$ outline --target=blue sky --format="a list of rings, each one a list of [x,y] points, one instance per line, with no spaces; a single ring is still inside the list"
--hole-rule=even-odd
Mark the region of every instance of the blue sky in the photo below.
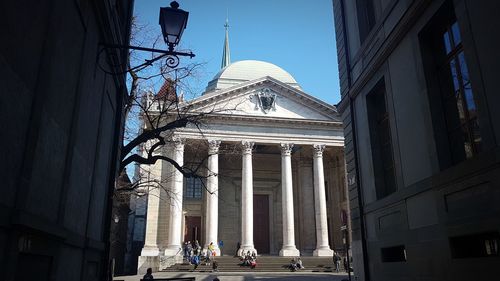
[[[336,104],[340,100],[332,4],[331,0],[300,1],[296,0],[255,0],[251,1],[237,0],[177,0],[181,8],[190,13],[187,27],[183,35],[179,49],[189,49],[197,55],[190,62],[206,63],[194,82],[196,90],[201,92],[209,81],[220,69],[224,36],[224,25],[227,14],[229,18],[229,37],[232,62],[247,59],[267,61],[281,67],[293,76],[307,93],[331,104]],[[145,23],[153,30],[159,33],[158,17],[160,7],[169,5],[170,1],[144,0],[135,0],[135,13],[140,23]],[[182,58],[183,62],[189,62],[190,58]]]

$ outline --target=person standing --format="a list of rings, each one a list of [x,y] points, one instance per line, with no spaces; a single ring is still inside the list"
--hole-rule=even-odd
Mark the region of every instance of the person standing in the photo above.
[[[334,262],[335,268],[335,270],[338,274],[340,271],[340,261],[341,259],[337,252],[334,252],[333,260]]]
[[[187,246],[187,254],[189,259],[191,258],[192,254],[192,249],[193,251],[192,245],[190,241],[188,241]]]
[[[208,251],[209,251],[211,256],[214,256],[215,254],[215,247],[213,243],[214,242],[210,242],[210,243],[208,247]]]
[[[220,252],[221,257],[222,255],[222,251],[224,244],[223,240],[221,239],[218,244],[219,246]]]
[[[199,240],[195,240],[194,250],[193,250],[195,254],[196,255],[200,255],[201,253],[201,247],[198,241]]]
[[[142,279],[145,280],[154,280],[154,278],[152,274],[152,268],[148,268],[146,273],[143,277]]]
[[[238,252],[241,246],[240,242],[238,240],[236,248],[235,256],[238,256]]]

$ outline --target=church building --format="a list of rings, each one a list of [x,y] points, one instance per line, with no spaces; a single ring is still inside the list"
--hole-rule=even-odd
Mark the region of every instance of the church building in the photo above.
[[[167,189],[150,189],[148,197],[145,239],[138,266],[140,272],[149,267],[160,270],[180,261],[182,257],[182,247],[185,242],[198,240],[204,250],[212,242],[218,255],[241,255],[249,251],[258,255],[295,256],[332,256],[333,251],[344,252],[344,241],[341,227],[347,224],[348,204],[345,180],[344,147],[343,126],[336,108],[306,93],[292,76],[280,67],[267,62],[252,60],[237,61],[231,64],[226,23],[226,36],[221,69],[208,84],[205,91],[200,97],[184,102],[180,106],[188,106],[191,113],[210,112],[203,118],[201,126],[183,128],[174,132],[164,153],[182,166],[189,167],[205,163],[203,178],[183,178],[182,174],[164,160],[146,168],[150,176],[166,183]]]

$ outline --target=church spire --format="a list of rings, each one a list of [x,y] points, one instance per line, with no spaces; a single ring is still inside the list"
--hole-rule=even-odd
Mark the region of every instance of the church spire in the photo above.
[[[221,69],[226,67],[227,66],[231,63],[230,58],[229,40],[228,35],[228,29],[229,27],[228,20],[226,17],[226,22],[224,26],[225,28],[225,37],[223,51],[222,61],[221,65]]]

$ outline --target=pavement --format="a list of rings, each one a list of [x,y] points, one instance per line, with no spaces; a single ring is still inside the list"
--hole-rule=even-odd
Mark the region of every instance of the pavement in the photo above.
[[[309,272],[305,273],[297,272],[282,273],[282,272],[277,273],[271,272],[245,273],[237,272],[239,273],[224,272],[218,273],[182,272],[157,272],[152,275],[156,278],[171,278],[194,277],[196,281],[211,281],[216,277],[218,277],[220,281],[300,281],[304,280],[323,281],[335,281],[348,280],[347,273],[313,273]],[[142,275],[136,275],[134,276],[122,276],[113,278],[116,281],[120,280],[127,281],[139,281],[142,277]],[[352,280],[354,280],[353,276]]]

